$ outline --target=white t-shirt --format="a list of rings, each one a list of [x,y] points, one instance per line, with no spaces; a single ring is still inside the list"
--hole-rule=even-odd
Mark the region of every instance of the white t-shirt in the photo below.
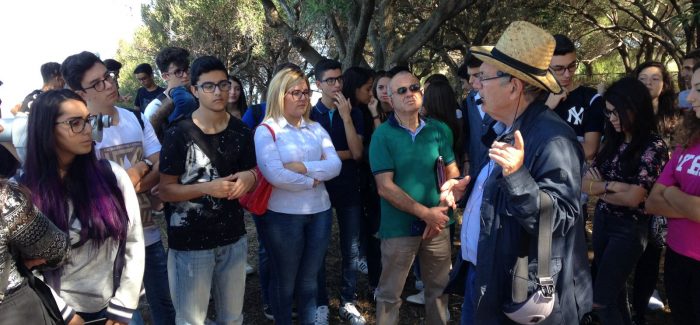
[[[98,157],[110,160],[115,162],[126,170],[145,158],[161,151],[161,146],[150,123],[142,114],[142,118],[144,123],[143,131],[139,122],[134,113],[123,108],[115,107],[119,117],[118,125],[114,125],[103,130],[103,138],[101,142],[96,143],[95,147]],[[141,218],[144,229],[144,239],[146,246],[153,244],[160,240],[160,231],[152,219],[151,214],[151,202],[148,194],[143,193],[136,195],[138,196],[141,213]]]

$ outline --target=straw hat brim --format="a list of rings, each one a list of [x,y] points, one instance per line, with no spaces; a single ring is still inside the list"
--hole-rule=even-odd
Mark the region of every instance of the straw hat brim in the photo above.
[[[8,150],[19,163],[21,161],[14,145],[8,142],[0,142],[0,144]]]
[[[561,87],[551,72],[548,70],[544,76],[533,75],[519,70],[493,57],[492,52],[494,46],[473,46],[470,50],[473,55],[481,61],[495,66],[501,71],[509,74],[528,83],[553,93],[558,94],[562,92],[562,88]]]

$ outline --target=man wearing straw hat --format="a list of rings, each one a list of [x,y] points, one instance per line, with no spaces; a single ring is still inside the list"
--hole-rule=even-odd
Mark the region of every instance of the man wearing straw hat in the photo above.
[[[583,152],[572,129],[543,104],[547,93],[561,93],[561,88],[548,68],[556,42],[549,33],[527,22],[517,21],[508,27],[495,46],[472,47],[471,52],[483,62],[480,71],[478,90],[481,96],[483,108],[496,122],[483,141],[490,144],[489,159],[484,159],[473,185],[475,190],[469,196],[463,218],[467,241],[463,243],[463,259],[471,264],[472,276],[467,277],[462,324],[578,324],[584,314],[591,309],[592,293],[579,200]],[[540,193],[551,199],[551,233],[545,231],[544,238],[551,238],[549,265],[550,283],[545,282],[538,269],[538,238],[541,202]],[[525,256],[527,263],[527,300],[517,301],[514,286],[514,266],[518,256]],[[469,178],[462,180],[450,180],[443,187],[443,195],[449,203],[464,194]],[[541,312],[548,306],[549,311]]]

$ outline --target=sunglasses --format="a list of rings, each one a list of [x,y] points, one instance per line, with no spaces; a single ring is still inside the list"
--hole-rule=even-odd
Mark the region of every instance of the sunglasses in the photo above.
[[[396,94],[401,95],[405,94],[406,92],[410,90],[413,93],[419,92],[421,88],[420,86],[421,85],[416,83],[416,84],[409,85],[408,87],[401,87],[397,88],[396,93]]]

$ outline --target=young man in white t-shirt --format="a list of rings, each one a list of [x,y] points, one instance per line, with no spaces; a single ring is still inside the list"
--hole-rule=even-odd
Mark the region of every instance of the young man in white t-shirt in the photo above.
[[[91,52],[82,52],[68,57],[63,63],[61,71],[69,87],[86,100],[91,115],[110,115],[113,125],[103,130],[102,140],[95,145],[97,155],[115,162],[124,168],[129,176],[139,199],[146,251],[144,282],[151,311],[156,324],[165,323],[169,324],[174,322],[175,314],[171,300],[167,279],[167,260],[160,236],[160,232],[152,217],[152,208],[159,204],[151,194],[159,181],[158,165],[161,146],[151,125],[141,113],[135,113],[126,109],[114,106],[119,95],[113,72],[108,70],[102,61]]]

